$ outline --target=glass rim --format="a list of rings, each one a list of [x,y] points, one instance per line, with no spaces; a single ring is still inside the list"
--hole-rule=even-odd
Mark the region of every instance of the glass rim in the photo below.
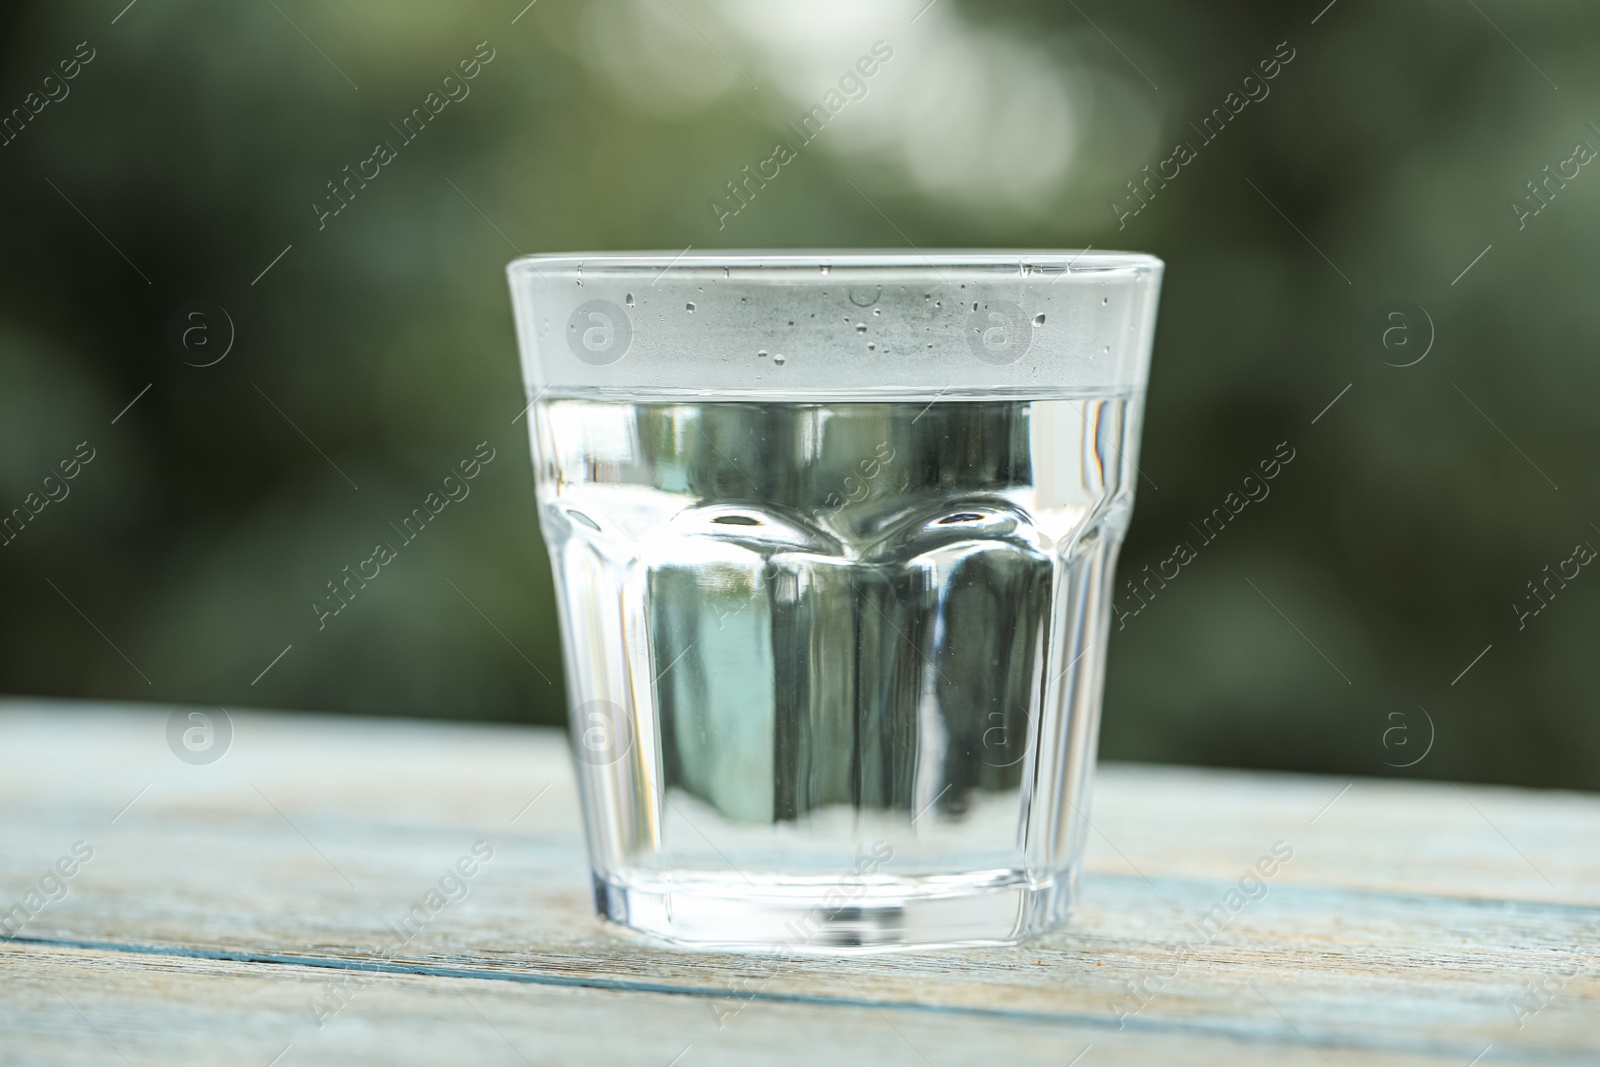
[[[1159,258],[1146,253],[1116,250],[1098,250],[1090,246],[1084,249],[933,249],[908,251],[900,249],[701,249],[542,253],[519,256],[507,265],[508,274],[562,272],[590,266],[608,271],[633,270],[663,272],[674,269],[771,268],[911,269],[1036,268],[1043,272],[1126,270],[1161,272],[1166,264]]]

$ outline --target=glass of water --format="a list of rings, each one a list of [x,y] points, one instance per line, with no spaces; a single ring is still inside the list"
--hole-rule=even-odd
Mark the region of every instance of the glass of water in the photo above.
[[[1061,922],[1075,898],[1095,754],[1114,561],[1132,510],[1138,440],[1162,263],[1149,255],[1089,252],[579,254],[524,257],[508,266],[530,415],[538,510],[559,597],[571,725],[597,907],[602,917],[680,943],[828,950],[1009,942]]]

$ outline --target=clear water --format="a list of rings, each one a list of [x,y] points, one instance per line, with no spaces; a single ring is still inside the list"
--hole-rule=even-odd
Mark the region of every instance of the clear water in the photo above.
[[[1123,395],[1018,400],[870,402],[680,401],[546,398],[536,406],[541,517],[562,604],[574,737],[597,879],[617,886],[700,887],[799,899],[846,878],[862,880],[872,898],[990,886],[1047,887],[1070,876],[1095,741],[1110,570],[1133,500],[1126,451],[1137,432],[1137,408]]]

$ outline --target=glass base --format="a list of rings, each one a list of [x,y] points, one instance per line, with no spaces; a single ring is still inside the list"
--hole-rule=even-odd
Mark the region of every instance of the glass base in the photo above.
[[[687,871],[641,878],[594,875],[595,906],[603,918],[675,944],[718,949],[766,949],[796,952],[868,952],[915,948],[1012,944],[1064,922],[1075,894],[1076,869],[1050,881],[1030,880],[1015,870],[915,878],[864,877],[859,884],[841,883],[838,878],[816,879]]]

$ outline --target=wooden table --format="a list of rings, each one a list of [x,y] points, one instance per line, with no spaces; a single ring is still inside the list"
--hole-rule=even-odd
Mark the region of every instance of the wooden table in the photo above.
[[[320,1063],[634,1064],[651,1067],[725,1063],[1051,1064],[1466,1064],[1600,1063],[1600,798],[1569,793],[1125,765],[1101,768],[1081,904],[1070,927],[1022,947],[833,957],[678,951],[604,928],[593,917],[565,742],[552,730],[236,712],[227,755],[208,766],[182,763],[167,746],[168,708],[13,701],[0,703],[0,908],[24,905],[18,937],[0,941],[0,1063],[277,1065]],[[406,942],[392,928],[480,840],[493,853]],[[1279,841],[1294,854],[1269,878],[1240,880]]]

